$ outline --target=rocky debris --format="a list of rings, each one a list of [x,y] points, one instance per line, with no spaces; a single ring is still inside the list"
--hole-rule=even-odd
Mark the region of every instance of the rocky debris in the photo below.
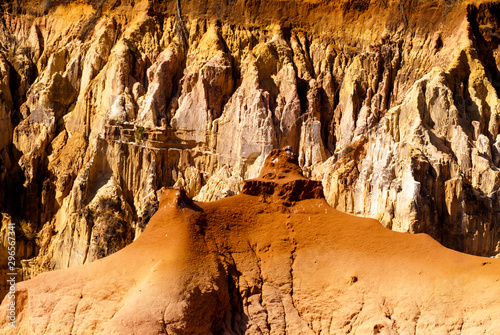
[[[288,196],[267,198],[269,184],[284,188],[294,182],[301,183],[308,180],[301,176],[296,156],[289,150],[272,150],[259,177],[261,189],[253,188],[255,195],[242,194],[212,202],[202,203],[192,202],[182,189],[162,189],[158,210],[141,236],[130,245],[108,257],[83,266],[43,274],[17,285],[17,328],[12,328],[3,322],[0,330],[6,334],[48,333],[53,334],[134,334],[138,333],[157,334],[173,333],[282,334],[396,333],[419,334],[440,333],[459,334],[475,332],[494,333],[499,326],[500,309],[496,300],[499,293],[500,260],[475,257],[444,248],[427,235],[400,234],[385,228],[374,220],[352,216],[335,210],[317,193],[315,197],[303,196],[291,201]],[[0,318],[6,318],[8,299],[0,307]],[[320,185],[313,182],[302,191],[308,193]]]
[[[180,36],[175,3],[145,1],[50,1],[44,9],[37,3],[7,1],[0,23],[0,211],[36,232],[17,253],[24,261],[26,274],[81,264],[116,251],[139,236],[159,204],[157,191],[165,186],[182,186],[190,198],[215,200],[241,192],[244,180],[256,178],[271,150],[289,145],[296,154],[303,174],[321,182],[326,199],[336,209],[377,219],[385,226],[398,231],[425,232],[449,247],[474,254],[492,256],[499,253],[500,155],[498,84],[498,6],[494,3],[375,1],[364,4],[355,1],[323,2],[296,1],[236,2],[233,7],[202,0],[181,4],[184,37]],[[90,242],[96,236],[112,243],[98,251]],[[97,216],[110,217],[110,229],[96,227]],[[304,196],[290,191],[291,198]]]

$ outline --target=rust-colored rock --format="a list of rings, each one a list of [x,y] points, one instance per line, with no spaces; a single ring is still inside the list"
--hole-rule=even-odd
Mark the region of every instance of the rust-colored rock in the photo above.
[[[497,298],[500,293],[500,260],[466,255],[443,247],[427,235],[392,232],[374,220],[352,216],[333,209],[320,197],[301,199],[291,202],[288,198],[266,197],[267,190],[265,182],[284,187],[289,183],[305,181],[289,151],[275,151],[267,158],[264,172],[258,179],[263,187],[258,195],[241,194],[209,203],[192,202],[181,189],[163,189],[158,210],[141,236],[130,245],[108,257],[83,266],[42,274],[17,286],[18,325],[14,329],[2,322],[0,330],[3,334],[163,334],[168,333],[219,334],[337,334],[341,333],[364,334],[380,333],[429,334],[437,333],[464,334],[478,332],[494,334],[500,326],[500,307]],[[0,318],[5,320],[8,298],[0,305]]]
[[[278,203],[299,201],[309,199],[317,199],[324,198],[321,182],[307,179],[302,176],[302,171],[299,166],[297,158],[290,147],[286,147],[285,149],[281,150],[274,149],[267,157],[260,174],[258,178],[245,181],[241,193],[254,196],[261,196],[269,198],[268,201],[272,201]]]

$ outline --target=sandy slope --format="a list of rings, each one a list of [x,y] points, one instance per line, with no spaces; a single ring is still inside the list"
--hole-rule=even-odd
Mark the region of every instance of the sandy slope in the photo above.
[[[329,207],[323,198],[320,184],[303,178],[295,165],[296,159],[284,150],[271,153],[259,178],[246,183],[242,194],[210,203],[194,203],[179,190],[169,189],[164,191],[159,209],[142,235],[132,244],[111,256],[84,266],[44,274],[18,285],[18,328],[0,326],[1,334],[304,334],[381,333],[394,334],[500,334],[500,260],[470,256],[446,249],[426,235],[414,235],[392,232],[375,221],[343,214]],[[6,320],[6,299],[0,307],[0,320]]]

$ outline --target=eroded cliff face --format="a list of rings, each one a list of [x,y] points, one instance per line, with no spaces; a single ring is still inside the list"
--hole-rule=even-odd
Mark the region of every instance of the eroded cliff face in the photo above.
[[[212,202],[194,202],[180,189],[164,189],[158,208],[142,235],[130,245],[110,256],[82,266],[45,273],[19,284],[16,296],[17,324],[15,328],[4,323],[0,324],[1,334],[149,334],[391,334],[496,334],[500,326],[499,284],[500,260],[471,256],[445,248],[426,234],[401,234],[382,227],[376,220],[353,216],[331,208],[324,199],[321,182],[303,178],[296,156],[288,150],[274,150],[269,154],[259,177],[245,181],[241,194]],[[0,318],[7,318],[9,298],[0,305]]]
[[[47,1],[42,5],[26,3],[8,6],[1,20],[0,47],[0,204],[5,220],[18,222],[18,256],[25,259],[22,272],[26,279],[40,272],[91,262],[126,246],[139,235],[158,206],[157,190],[164,186],[181,186],[198,200],[214,200],[241,192],[243,180],[257,176],[267,154],[274,148],[289,145],[298,155],[303,173],[322,182],[327,201],[337,209],[374,218],[396,231],[426,232],[446,246],[469,253],[492,256],[500,252],[500,226],[498,212],[500,207],[499,68],[499,5],[494,2],[405,2],[395,1],[287,2],[233,2],[224,5],[209,1],[181,2],[181,18],[173,2],[141,1]]]

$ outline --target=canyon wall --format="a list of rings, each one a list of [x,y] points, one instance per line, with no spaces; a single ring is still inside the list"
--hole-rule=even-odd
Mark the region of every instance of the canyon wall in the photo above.
[[[17,256],[23,259],[22,275],[26,279],[44,271],[84,264],[113,253],[138,238],[158,206],[157,190],[164,186],[183,186],[188,196],[201,201],[215,200],[241,192],[244,179],[257,176],[267,154],[274,148],[289,146],[297,153],[304,174],[322,182],[328,204],[343,211],[376,219],[395,231],[427,233],[447,247],[477,255],[494,256],[500,252],[500,106],[498,96],[500,85],[500,3],[480,1],[267,1],[181,1],[179,11],[175,1],[62,1],[6,2],[0,22],[0,203],[3,220],[0,240],[5,241],[8,221],[17,223]]]
[[[444,247],[426,234],[403,234],[382,227],[378,221],[346,214],[331,208],[325,200],[321,182],[304,178],[296,156],[288,149],[270,151],[258,177],[245,181],[240,194],[211,202],[194,202],[181,189],[169,188],[162,189],[160,203],[144,231],[134,242],[110,256],[85,265],[45,273],[16,285],[16,327],[0,322],[0,333],[8,335],[47,334],[55,335],[162,334],[235,334],[258,335],[285,334],[313,335],[346,334],[412,334],[497,334],[500,326],[500,278],[500,260],[468,255]],[[8,319],[11,299],[4,299],[0,307],[0,319]]]

